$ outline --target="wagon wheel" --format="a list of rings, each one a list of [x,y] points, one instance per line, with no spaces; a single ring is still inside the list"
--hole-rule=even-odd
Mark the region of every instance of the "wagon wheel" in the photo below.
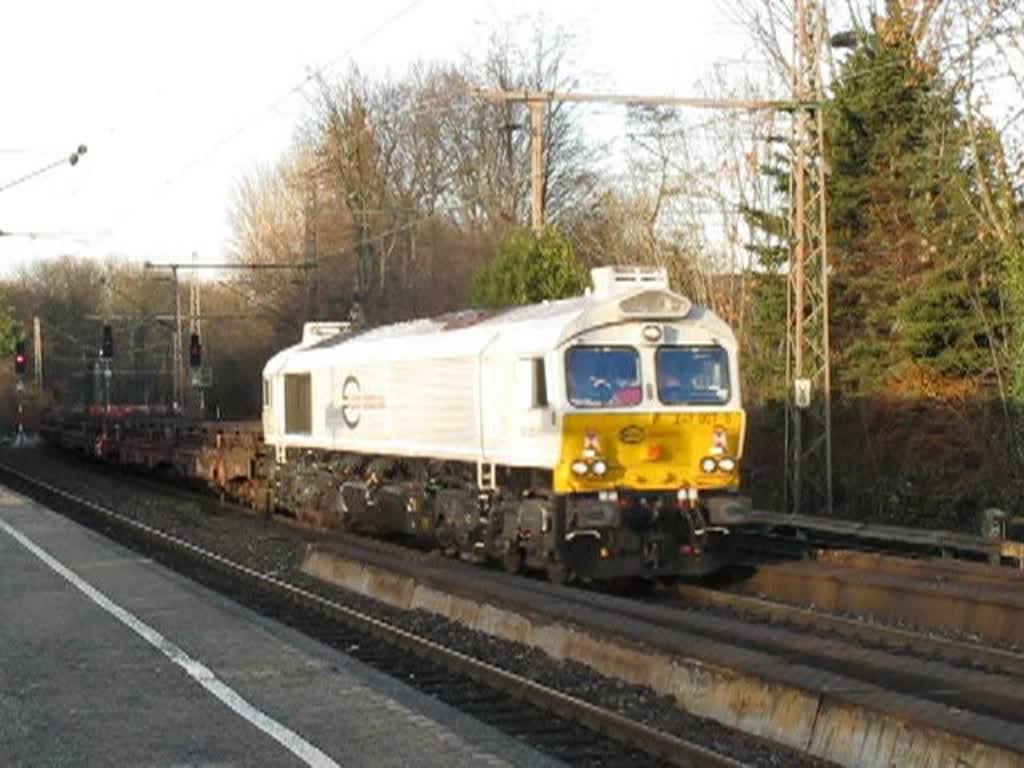
[[[344,532],[351,532],[354,526],[352,516],[345,501],[341,490],[339,489],[336,496],[335,509],[338,529]]]
[[[456,557],[458,554],[458,547],[453,528],[442,517],[437,523],[435,529],[435,538],[439,549],[444,556],[449,557]]]
[[[545,567],[546,576],[551,583],[564,585],[569,584],[572,580],[573,576],[572,572],[562,560],[549,560]]]
[[[509,550],[501,557],[502,567],[507,573],[515,575],[522,571],[524,562],[524,553],[518,546],[510,546]]]

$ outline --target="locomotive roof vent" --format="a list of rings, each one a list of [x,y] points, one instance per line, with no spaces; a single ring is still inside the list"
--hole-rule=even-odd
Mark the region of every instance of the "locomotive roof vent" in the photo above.
[[[339,334],[349,331],[351,327],[351,323],[347,322],[308,322],[303,324],[302,345],[307,345],[317,343]]]
[[[600,298],[606,298],[641,288],[667,290],[669,285],[667,271],[664,267],[636,266],[624,266],[614,265],[591,269],[591,277],[593,288],[593,296]]]

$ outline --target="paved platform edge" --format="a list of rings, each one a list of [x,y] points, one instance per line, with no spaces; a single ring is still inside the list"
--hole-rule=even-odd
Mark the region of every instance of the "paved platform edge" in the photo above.
[[[237,705],[249,710],[245,689],[251,694],[265,674],[248,677],[228,648],[215,660],[200,649],[197,657],[186,646],[207,646],[221,636],[214,632],[199,642],[193,637],[180,647],[161,626],[167,612],[161,608],[142,612],[137,600],[102,585],[111,579],[113,565],[142,568],[150,581],[185,591],[190,596],[207,595],[209,610],[231,620],[242,620],[258,632],[261,644],[288,644],[287,651],[296,658],[308,656],[315,665],[302,668],[338,671],[355,680],[356,690],[372,692],[372,701],[363,705],[383,708],[388,716],[400,717],[409,730],[434,732],[439,724],[438,756],[447,761],[452,755],[446,751],[459,746],[466,757],[482,764],[507,765],[554,765],[559,764],[515,739],[416,690],[395,679],[293,629],[252,612],[145,557],[137,557],[114,541],[5,486],[0,484],[0,508],[15,516],[0,515],[0,533],[31,561],[39,563],[41,573],[103,617],[104,622],[129,641],[146,648],[147,659],[163,657],[156,665],[176,667],[185,685],[207,690],[216,713],[240,714]],[[331,759],[304,740],[292,738],[268,715],[252,707],[249,717],[236,718],[243,730],[254,726],[306,764],[335,765]],[[113,552],[113,556],[82,563],[67,559],[59,550],[83,546],[68,542],[81,542],[87,548]],[[27,519],[30,529],[45,519],[55,525],[49,542],[36,531],[25,531]],[[287,718],[292,714],[269,700],[271,709]],[[299,748],[291,749],[281,741],[282,734]],[[223,680],[210,669],[225,666]],[[212,658],[213,666],[209,669],[199,659]],[[486,737],[478,750],[474,737]],[[80,534],[68,538],[69,530]],[[253,720],[271,728],[259,727]],[[224,659],[235,659],[229,666]]]
[[[409,574],[349,557],[334,548],[312,545],[307,549],[302,568],[308,575],[402,609],[427,611],[493,636],[540,649],[555,659],[572,658],[610,677],[646,686],[671,697],[686,711],[851,768],[888,768],[893,765],[922,768],[938,765],[984,765],[993,768],[1024,768],[1024,754],[940,726],[921,717],[901,716],[839,692],[800,687],[692,657],[685,657],[638,645],[634,639],[616,640],[533,610],[527,613],[450,591]]]

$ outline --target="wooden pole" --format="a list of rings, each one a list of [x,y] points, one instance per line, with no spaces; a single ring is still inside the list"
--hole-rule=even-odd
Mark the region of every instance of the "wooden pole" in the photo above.
[[[37,391],[42,392],[43,384],[43,355],[40,318],[37,316],[33,317],[34,366],[35,380]]]
[[[173,366],[173,408],[177,413],[182,407],[183,388],[182,383],[182,350],[181,307],[177,265],[171,268],[175,303]]]
[[[530,148],[531,152],[531,229],[538,238],[544,229],[544,109],[547,102],[540,100],[530,100],[529,105],[531,120]]]

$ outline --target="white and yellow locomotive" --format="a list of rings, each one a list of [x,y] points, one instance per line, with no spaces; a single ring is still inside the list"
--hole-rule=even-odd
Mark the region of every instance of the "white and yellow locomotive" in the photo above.
[[[750,502],[738,494],[745,422],[740,396],[737,345],[732,331],[718,316],[670,290],[664,269],[606,266],[592,271],[593,288],[581,297],[497,311],[474,310],[366,330],[339,323],[307,323],[300,343],[273,356],[264,369],[263,425],[265,442],[273,447],[278,498],[301,504],[303,493],[339,524],[406,532],[470,559],[499,559],[510,570],[544,568],[554,578],[664,577],[707,573],[727,562],[729,524],[743,522]]]

